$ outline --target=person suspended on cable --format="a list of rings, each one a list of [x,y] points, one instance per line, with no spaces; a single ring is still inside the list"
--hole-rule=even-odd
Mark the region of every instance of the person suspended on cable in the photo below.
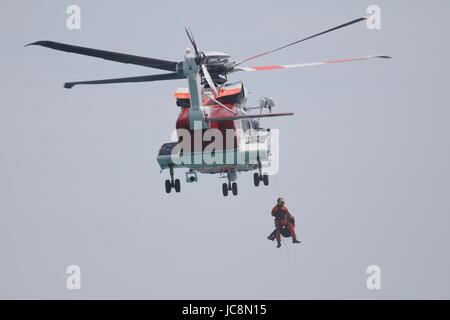
[[[272,209],[271,214],[275,219],[275,229],[267,238],[273,241],[275,238],[277,241],[277,248],[281,248],[281,238],[280,233],[285,237],[292,236],[292,243],[301,243],[297,240],[295,230],[295,219],[284,205],[286,201],[282,198],[278,198],[276,206]]]

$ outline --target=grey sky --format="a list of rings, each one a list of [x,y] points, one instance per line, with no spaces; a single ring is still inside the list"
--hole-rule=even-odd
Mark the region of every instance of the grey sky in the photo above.
[[[448,79],[450,48],[448,40],[450,2],[446,1],[226,1],[160,1],[7,1],[2,1],[0,13],[0,263],[0,298],[194,298],[296,299],[301,298],[450,298],[450,173]],[[268,95],[275,99],[277,112],[295,112],[295,117],[272,119],[264,124],[281,130],[281,168],[268,187],[254,188],[251,173],[239,175],[239,196],[223,198],[218,176],[200,175],[198,184],[182,184],[182,193],[165,195],[163,184],[169,173],[160,174],[155,155],[162,143],[169,141],[178,112],[173,95],[175,87],[186,85],[182,80],[152,83],[77,87],[70,91],[62,88],[63,82],[158,73],[144,68],[23,45],[38,40],[51,40],[171,60],[181,60],[188,41],[183,28],[189,24],[202,51],[225,51],[237,60],[362,16],[371,3],[382,8],[382,31],[369,31],[362,23],[258,59],[249,65],[289,64],[381,54],[393,55],[394,59],[314,67],[295,70],[235,74],[230,80],[242,80],[251,92],[249,102]],[[269,212],[280,194],[295,217],[301,245],[278,249],[265,238],[274,226]],[[67,265],[78,264],[82,270],[82,290],[70,292],[65,286]],[[83,29],[76,31],[66,29],[66,7],[71,4],[81,5]],[[382,269],[382,291],[367,290],[365,268],[374,263]],[[175,175],[183,179],[184,171],[178,170]]]

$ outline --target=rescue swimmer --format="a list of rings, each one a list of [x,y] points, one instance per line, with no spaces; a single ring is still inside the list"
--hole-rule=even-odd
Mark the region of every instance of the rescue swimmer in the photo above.
[[[292,243],[300,243],[296,236],[295,229],[295,219],[284,205],[286,201],[282,198],[277,198],[277,205],[272,209],[271,214],[275,219],[275,229],[267,238],[272,241],[275,239],[277,240],[277,248],[281,248],[281,234],[285,237],[292,237]]]

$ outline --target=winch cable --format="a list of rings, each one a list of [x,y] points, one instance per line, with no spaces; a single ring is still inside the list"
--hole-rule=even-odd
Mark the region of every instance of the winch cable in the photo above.
[[[293,267],[290,252],[286,242],[281,234],[280,233],[280,237],[283,243],[283,245],[286,249],[287,258],[287,262],[289,267],[289,271],[292,275],[293,271]],[[276,180],[276,184],[278,195],[278,197],[281,197],[279,180],[278,173],[271,176]],[[270,119],[267,119],[267,123],[269,129],[270,127]]]

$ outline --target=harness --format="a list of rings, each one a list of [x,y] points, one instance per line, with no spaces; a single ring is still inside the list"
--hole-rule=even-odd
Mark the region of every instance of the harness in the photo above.
[[[277,205],[277,211],[276,209],[274,216],[275,214],[275,220],[282,220],[286,219],[286,217],[287,211],[282,209],[282,207],[278,207]]]

